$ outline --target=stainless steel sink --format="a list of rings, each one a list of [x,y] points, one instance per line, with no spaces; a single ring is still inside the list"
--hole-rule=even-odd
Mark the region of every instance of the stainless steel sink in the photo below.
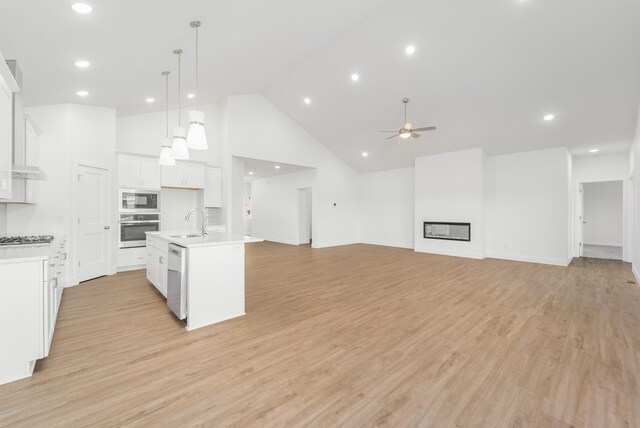
[[[188,235],[174,235],[170,237],[177,238],[192,238],[203,237],[203,235],[197,234],[192,234]]]

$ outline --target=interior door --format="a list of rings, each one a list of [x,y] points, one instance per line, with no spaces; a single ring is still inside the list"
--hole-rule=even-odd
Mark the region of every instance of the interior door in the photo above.
[[[578,216],[577,223],[578,221],[577,228],[578,254],[579,258],[583,256],[584,244],[583,246],[584,226],[586,222],[584,218],[584,192],[583,185],[581,182],[579,185],[578,193],[577,210]]]
[[[109,234],[110,227],[108,210],[109,190],[108,171],[103,169],[83,165],[79,165],[78,171],[76,199],[77,227],[77,241],[78,281],[84,281],[108,274]]]

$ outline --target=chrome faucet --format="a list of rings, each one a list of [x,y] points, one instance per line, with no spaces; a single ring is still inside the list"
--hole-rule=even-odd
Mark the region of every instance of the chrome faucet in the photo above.
[[[191,209],[185,217],[185,221],[189,221],[190,219],[191,214],[195,212],[199,212],[202,216],[202,236],[208,236],[207,227],[207,214],[204,210],[198,209]]]

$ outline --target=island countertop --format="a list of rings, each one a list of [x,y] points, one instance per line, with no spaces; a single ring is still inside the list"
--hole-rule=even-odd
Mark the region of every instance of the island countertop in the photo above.
[[[263,240],[240,235],[236,235],[220,232],[209,232],[208,236],[202,236],[199,231],[189,230],[172,230],[174,231],[145,232],[150,236],[167,241],[186,248],[190,248],[210,246],[228,245],[241,244],[253,242],[259,242]]]

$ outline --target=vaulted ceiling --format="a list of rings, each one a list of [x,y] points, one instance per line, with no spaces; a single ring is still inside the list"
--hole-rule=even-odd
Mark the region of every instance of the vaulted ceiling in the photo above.
[[[490,155],[566,145],[579,154],[597,146],[603,152],[625,149],[633,138],[640,95],[640,3],[636,0],[314,0],[232,1],[87,0],[95,9],[89,16],[72,13],[69,0],[3,0],[0,6],[0,50],[6,58],[19,60],[24,73],[26,105],[74,102],[115,107],[120,114],[158,109],[163,95],[162,69],[175,70],[174,48],[183,48],[183,96],[194,90],[193,61],[194,34],[188,23],[195,18],[201,20],[201,103],[222,99],[227,95],[260,92],[358,171],[364,172],[412,165],[415,156],[483,146]],[[401,128],[402,122],[402,97],[409,97],[409,119],[415,126],[438,126],[407,145],[388,140],[377,130]],[[78,69],[72,64],[80,58],[92,62],[88,69]],[[88,89],[91,95],[79,100],[75,91]],[[145,97],[156,97],[156,105],[146,105]],[[413,56],[404,51],[408,45],[416,47]],[[556,116],[550,122],[542,119],[547,113]],[[360,76],[357,83],[350,78],[355,72]]]

